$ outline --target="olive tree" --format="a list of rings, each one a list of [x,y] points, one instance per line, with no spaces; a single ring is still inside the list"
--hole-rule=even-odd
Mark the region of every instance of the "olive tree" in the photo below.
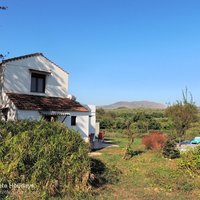
[[[183,90],[183,99],[182,101],[178,101],[174,104],[168,107],[165,112],[168,118],[169,117],[172,121],[174,130],[179,138],[179,146],[181,141],[183,139],[186,132],[190,127],[193,122],[197,121],[198,108],[197,107],[193,101],[192,95],[190,93],[190,100],[188,100],[188,93],[187,88],[184,92]]]
[[[132,145],[134,141],[136,136],[137,136],[138,130],[138,125],[137,123],[133,123],[129,121],[127,121],[126,124],[126,128],[124,132],[127,136],[128,138],[128,143],[127,143],[123,158],[123,159],[127,159],[130,153],[131,148],[131,144]]]

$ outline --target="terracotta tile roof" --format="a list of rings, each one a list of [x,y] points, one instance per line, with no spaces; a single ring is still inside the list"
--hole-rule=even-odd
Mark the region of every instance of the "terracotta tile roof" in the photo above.
[[[78,102],[75,101],[68,98],[55,97],[39,96],[23,94],[11,93],[7,93],[8,98],[10,99],[19,110],[27,110],[46,111],[64,111],[83,112],[88,112],[89,110],[83,106]]]
[[[36,56],[41,56],[48,60],[48,61],[52,63],[61,69],[65,72],[68,73],[67,71],[66,71],[61,67],[56,64],[52,61],[50,60],[41,53],[31,53],[33,54],[22,55],[24,56],[15,57],[8,59],[2,60],[2,62],[0,62],[0,66],[3,64],[10,62],[19,60],[28,58]]]

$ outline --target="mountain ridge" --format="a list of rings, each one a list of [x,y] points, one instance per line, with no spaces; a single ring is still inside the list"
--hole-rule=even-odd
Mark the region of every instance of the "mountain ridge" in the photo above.
[[[109,109],[115,109],[123,107],[126,108],[144,108],[161,109],[165,109],[166,107],[166,105],[156,102],[150,101],[118,101],[120,102],[116,102],[112,104],[100,106],[98,106],[98,108]]]

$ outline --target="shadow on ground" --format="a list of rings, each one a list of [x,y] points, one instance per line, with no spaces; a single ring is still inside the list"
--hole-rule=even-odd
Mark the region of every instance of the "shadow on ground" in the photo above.
[[[141,150],[136,151],[132,150],[130,153],[132,157],[145,153],[145,151],[139,151]]]
[[[132,158],[141,154],[145,153],[145,151],[135,150],[137,151],[133,150],[129,150],[124,156],[124,159],[128,160]]]
[[[107,139],[103,141],[99,140],[95,140],[95,141],[91,143],[91,151],[94,152],[94,151],[109,147],[119,147],[119,145],[118,145],[111,140],[109,140]]]
[[[121,172],[119,170],[112,166],[112,168],[105,165],[102,161],[97,159],[91,158],[91,172],[90,176],[89,183],[92,187],[98,188],[103,186],[104,185],[108,183],[114,183],[118,182],[119,178],[119,176],[117,176],[121,174]]]

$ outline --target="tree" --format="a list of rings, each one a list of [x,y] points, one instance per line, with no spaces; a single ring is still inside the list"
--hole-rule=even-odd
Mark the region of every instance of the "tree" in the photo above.
[[[106,112],[105,111],[103,108],[99,108],[96,110],[97,114],[101,115],[105,115]]]
[[[143,120],[138,120],[137,123],[138,128],[140,133],[149,133],[149,119],[145,119]]]
[[[188,100],[188,91],[186,87],[185,93],[183,90],[183,100],[181,101],[177,101],[177,103],[173,105],[168,107],[165,112],[166,112],[166,115],[171,119],[173,123],[173,127],[176,133],[179,138],[179,145],[185,134],[186,130],[187,130],[190,128],[191,124],[197,120],[198,109],[194,102],[193,101],[192,95],[190,93],[190,100]]]
[[[123,158],[123,159],[127,159],[130,153],[131,147],[131,146],[133,143],[135,139],[136,135],[138,132],[138,127],[137,123],[132,123],[129,121],[126,122],[126,127],[127,127],[125,131],[125,135],[126,134],[128,138],[128,142],[126,146],[125,152]]]
[[[176,142],[171,138],[167,140],[163,148],[163,152],[162,153],[165,158],[173,159],[181,157],[180,156],[180,152],[177,148]]]

